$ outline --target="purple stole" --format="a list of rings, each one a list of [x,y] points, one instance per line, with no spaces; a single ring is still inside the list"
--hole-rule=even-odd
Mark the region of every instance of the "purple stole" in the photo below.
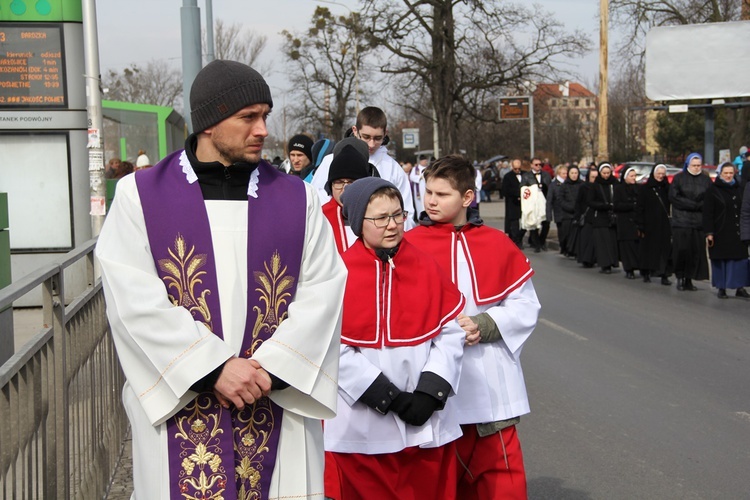
[[[283,410],[266,396],[239,411],[233,406],[229,409],[223,409],[212,392],[203,392],[167,421],[170,480],[170,498],[233,499],[267,499],[276,459]],[[199,182],[189,183],[183,170],[189,161],[180,149],[152,168],[136,172],[136,181],[145,219],[149,242],[158,273],[173,304],[185,308],[216,335],[223,338],[215,262],[209,222]],[[258,182],[257,197],[248,196],[247,316],[241,356],[248,357],[273,334],[278,326],[287,316],[287,308],[295,293],[301,266],[306,220],[306,195],[303,182],[298,178],[284,174],[263,161],[258,166]]]

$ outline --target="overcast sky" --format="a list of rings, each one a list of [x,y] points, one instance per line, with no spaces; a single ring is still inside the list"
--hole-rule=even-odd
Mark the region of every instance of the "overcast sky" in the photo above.
[[[183,0],[135,0],[119,1],[107,0],[97,2],[97,12],[101,74],[111,69],[119,71],[133,63],[144,63],[153,59],[166,59],[177,67],[181,64],[180,13]],[[284,29],[298,33],[308,28],[310,19],[317,5],[327,6],[332,12],[345,15],[349,12],[343,6],[320,3],[313,0],[213,0],[213,11],[214,21],[220,19],[229,24],[238,23],[251,30],[267,35],[268,41],[262,57],[262,62],[283,63],[280,53],[282,39],[279,33]],[[599,2],[595,0],[540,0],[535,2],[551,13],[571,31],[578,29],[586,31],[594,43],[598,45],[598,14]],[[598,52],[594,50],[587,57],[573,61],[571,69],[581,75],[584,82],[594,82],[598,77]],[[286,87],[282,71],[275,71],[273,75],[268,75],[269,85],[277,89]],[[205,27],[205,0],[198,0],[197,4],[201,11],[201,23]],[[353,0],[337,0],[355,10],[359,4]]]

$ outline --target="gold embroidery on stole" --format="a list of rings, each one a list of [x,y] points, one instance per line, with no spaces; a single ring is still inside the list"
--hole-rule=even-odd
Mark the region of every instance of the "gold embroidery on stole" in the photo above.
[[[245,411],[238,413],[234,425],[234,432],[239,439],[235,439],[235,456],[241,458],[234,469],[240,481],[238,496],[238,500],[254,500],[260,498],[260,479],[264,466],[265,454],[269,449],[267,445],[276,424],[269,398],[262,398],[253,405],[250,412]],[[251,346],[243,354],[248,357],[262,344],[263,339],[259,338],[261,333],[273,334],[279,325],[287,316],[287,311],[279,315],[279,309],[291,299],[290,291],[296,279],[286,274],[287,266],[282,266],[280,254],[275,250],[269,262],[264,262],[265,272],[255,270],[252,275],[259,287],[254,290],[260,294],[260,305],[252,307],[256,317],[252,332]]]
[[[171,248],[167,249],[171,258],[157,260],[160,269],[166,274],[163,278],[167,285],[168,295],[173,305],[185,307],[197,320],[202,322],[209,330],[213,331],[211,316],[205,297],[211,293],[209,289],[204,290],[196,297],[195,292],[195,287],[202,282],[201,276],[205,275],[207,271],[199,271],[207,263],[207,254],[201,254],[193,255],[195,251],[194,245],[187,251],[186,244],[183,236],[178,233],[175,241],[174,252]],[[168,292],[173,289],[173,293]]]

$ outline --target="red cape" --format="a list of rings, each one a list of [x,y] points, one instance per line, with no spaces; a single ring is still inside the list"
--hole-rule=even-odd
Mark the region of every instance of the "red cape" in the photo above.
[[[341,207],[332,197],[329,201],[322,206],[323,214],[328,220],[332,227],[336,244],[339,254],[343,255],[343,254],[347,249],[347,239],[344,220]]]
[[[423,251],[433,256],[443,270],[449,273],[454,283],[458,282],[457,269],[457,245],[461,245],[467,260],[471,278],[473,295],[476,304],[483,305],[501,301],[530,278],[534,273],[527,258],[510,239],[501,231],[482,225],[466,224],[457,232],[452,224],[436,224],[429,226],[420,226],[405,233],[405,239]]]
[[[445,324],[452,320],[463,310],[465,303],[464,297],[432,258],[405,241],[401,242],[399,249],[393,259],[393,266],[382,261],[358,239],[342,257],[349,271],[344,300],[341,342],[348,345],[375,348],[419,345],[437,336]]]

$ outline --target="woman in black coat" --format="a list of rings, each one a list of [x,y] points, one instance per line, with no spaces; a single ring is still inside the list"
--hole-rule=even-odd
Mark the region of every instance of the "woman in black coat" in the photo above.
[[[596,262],[596,254],[594,245],[593,230],[593,210],[589,208],[587,201],[589,191],[596,187],[595,180],[598,176],[598,171],[593,165],[587,170],[586,180],[579,189],[576,204],[575,220],[579,227],[577,247],[577,261],[582,264],[584,268],[592,268]]]
[[[635,220],[635,210],[639,186],[636,183],[636,169],[632,167],[626,170],[622,176],[619,183],[615,185],[613,198],[614,212],[616,216],[616,228],[619,257],[625,272],[625,279],[635,279],[634,269],[639,268],[639,256],[638,249],[639,239],[637,227]]]
[[[579,227],[575,220],[577,196],[583,183],[580,177],[580,172],[577,166],[569,166],[567,177],[559,189],[558,196],[559,194],[560,218],[561,223],[560,232],[566,236],[560,238],[560,244],[562,253],[567,256],[575,257],[577,252],[577,246]]]
[[[703,206],[703,226],[708,244],[712,270],[712,284],[718,289],[718,298],[727,298],[726,288],[736,289],[736,297],[750,298],[744,286],[750,286],[750,261],[748,261],[748,244],[740,239],[740,213],[743,195],[740,185],[735,176],[736,170],[733,163],[725,162],[719,168],[714,184],[708,189]]]
[[[599,165],[599,174],[592,187],[587,194],[588,205],[593,212],[593,238],[597,264],[600,268],[600,273],[611,274],[611,268],[618,265],[617,238],[615,224],[614,207],[613,203],[615,179],[612,173],[611,164],[604,162]]]
[[[669,183],[667,179],[667,169],[665,165],[659,163],[653,169],[645,185],[639,190],[636,208],[635,218],[640,238],[639,249],[639,264],[644,282],[650,282],[650,275],[661,276],[661,285],[670,286],[671,282],[668,277],[672,272],[671,256],[672,252],[672,236],[670,218]]]
[[[673,261],[675,273],[677,277],[677,289],[683,291],[693,291],[698,289],[691,280],[703,280],[708,279],[708,265],[706,257],[706,243],[702,220],[702,210],[706,192],[712,184],[710,177],[702,171],[702,156],[697,153],[691,153],[687,158],[682,172],[675,175],[670,186],[669,197],[672,207]]]

